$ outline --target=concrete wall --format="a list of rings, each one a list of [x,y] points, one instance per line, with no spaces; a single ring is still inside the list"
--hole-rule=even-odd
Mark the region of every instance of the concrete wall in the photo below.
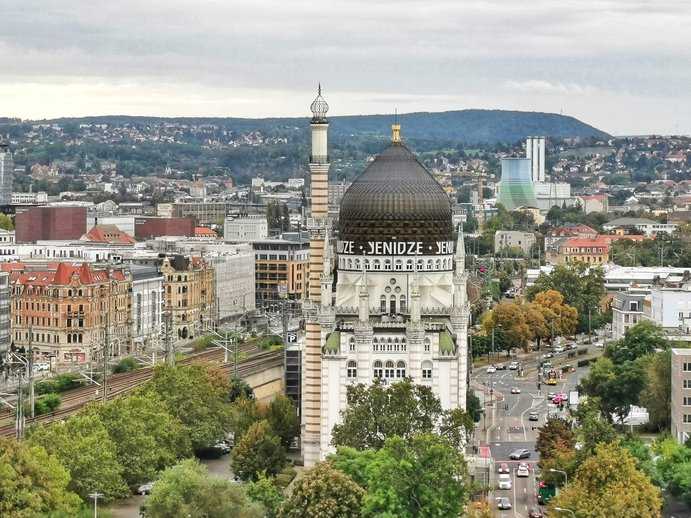
[[[276,395],[284,393],[284,369],[281,365],[277,367],[273,367],[251,375],[244,378],[247,383],[251,386],[254,392],[256,400],[260,402],[268,402],[276,397]]]

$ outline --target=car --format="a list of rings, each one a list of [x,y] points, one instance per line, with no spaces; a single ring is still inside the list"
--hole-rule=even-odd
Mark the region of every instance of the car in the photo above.
[[[154,485],[154,482],[148,482],[143,484],[138,487],[137,492],[140,495],[149,495],[151,492]]]
[[[543,370],[548,370],[552,369],[552,363],[547,361],[548,362],[543,362],[542,366],[543,368]]]
[[[512,387],[511,390],[511,394],[520,394],[521,392],[521,390],[517,387]]]
[[[530,412],[528,415],[528,420],[531,421],[539,421],[539,413],[537,412]]]
[[[512,460],[518,460],[526,458],[530,458],[531,454],[531,453],[528,449],[522,448],[524,449],[519,449],[515,450],[510,453],[509,458]]]
[[[222,454],[226,454],[231,452],[231,448],[227,441],[223,440],[218,442],[213,446],[213,449],[219,450]]]
[[[499,364],[501,365],[496,365],[495,368],[497,370],[506,370],[507,367],[506,364]]]
[[[498,489],[503,490],[510,490],[512,489],[512,485],[511,476],[508,474],[500,474],[498,477]]]
[[[516,476],[519,477],[529,477],[530,471],[529,473],[529,468],[528,464],[524,463],[520,463],[516,471]]]
[[[528,517],[531,518],[544,518],[545,516],[543,512],[538,508],[534,507],[529,510]]]
[[[564,348],[561,346],[555,346],[553,349],[553,353],[556,354],[558,354],[564,352]]]
[[[509,369],[512,370],[518,370],[519,366],[519,363],[515,361],[514,361],[509,364]]]
[[[553,354],[548,352],[549,353],[545,353],[542,357],[544,359],[549,359],[553,358],[554,355]]]
[[[497,472],[500,474],[506,474],[510,473],[510,469],[508,464],[506,463],[501,463],[498,468]]]
[[[496,371],[496,367],[492,365],[488,367],[486,372],[489,374],[495,373]]]
[[[510,500],[506,497],[497,497],[496,500],[497,505],[497,509],[502,510],[509,510],[512,508]]]
[[[49,363],[37,363],[33,365],[34,372],[38,372],[49,371],[50,367]]]
[[[602,342],[598,341],[600,342],[595,342],[594,346],[595,345],[598,348],[604,348],[604,342]]]
[[[567,395],[563,393],[556,393],[552,399],[552,403],[557,404],[558,404],[567,400]]]

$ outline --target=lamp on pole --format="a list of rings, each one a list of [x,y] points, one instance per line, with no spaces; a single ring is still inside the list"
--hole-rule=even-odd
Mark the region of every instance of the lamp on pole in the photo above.
[[[97,505],[98,499],[104,496],[103,494],[98,492],[95,492],[88,495],[88,496],[94,500],[94,518],[97,518],[98,514],[98,509]]]
[[[576,516],[575,512],[573,510],[565,508],[555,507],[555,511],[568,513],[575,518]]]

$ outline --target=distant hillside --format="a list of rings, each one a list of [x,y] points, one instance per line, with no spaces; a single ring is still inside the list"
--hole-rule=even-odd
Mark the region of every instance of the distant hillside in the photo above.
[[[560,138],[571,137],[582,137],[609,138],[608,134],[573,117],[549,113],[494,110],[472,110],[438,112],[421,112],[398,115],[404,137],[410,139],[451,141],[475,144],[514,143],[528,136],[537,135]],[[175,118],[112,116],[95,116],[93,117],[57,119],[46,122],[62,123],[69,122],[81,123],[140,124],[163,122],[184,122],[190,124],[216,124],[237,132],[260,131],[271,134],[306,127],[308,118],[270,118],[260,119],[228,118]],[[337,137],[358,136],[389,136],[393,115],[380,115],[339,116],[330,118],[332,135]]]

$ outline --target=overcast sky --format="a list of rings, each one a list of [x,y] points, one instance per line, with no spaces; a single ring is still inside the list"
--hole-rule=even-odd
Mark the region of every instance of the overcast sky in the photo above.
[[[691,133],[691,2],[687,0],[482,0],[348,0],[337,2],[326,0],[117,0],[0,0],[0,115],[27,118],[113,114],[177,116],[265,116],[306,115],[318,81],[322,82],[331,115],[446,110],[470,108],[494,108],[565,113],[615,134],[666,133]]]

